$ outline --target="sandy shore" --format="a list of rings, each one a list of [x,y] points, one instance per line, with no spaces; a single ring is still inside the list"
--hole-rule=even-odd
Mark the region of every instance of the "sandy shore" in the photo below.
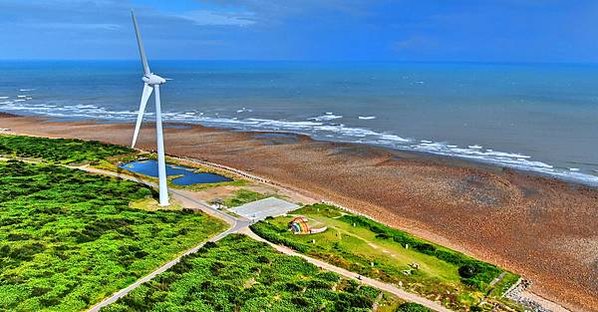
[[[211,161],[247,171],[278,182],[312,197],[330,200],[389,224],[512,270],[533,281],[532,291],[577,311],[598,311],[598,189],[591,188],[510,170],[453,159],[413,153],[401,152],[355,144],[321,142],[302,136],[278,134],[247,133],[193,126],[171,126],[166,129],[166,147],[169,154]],[[38,118],[12,116],[0,114],[0,128],[8,128],[17,133],[62,137],[75,137],[129,145],[132,133],[132,124],[101,124],[90,122],[53,122]],[[150,150],[155,148],[153,129],[150,125],[142,130],[139,147]]]

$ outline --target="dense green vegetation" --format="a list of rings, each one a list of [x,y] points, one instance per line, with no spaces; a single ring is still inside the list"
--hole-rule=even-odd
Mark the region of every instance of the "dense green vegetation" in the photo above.
[[[26,136],[4,135],[0,135],[0,155],[17,157],[42,159],[65,164],[88,162],[97,162],[104,159],[118,155],[135,153],[133,149],[103,143],[95,141],[85,141],[73,139],[52,139]]]
[[[210,243],[194,254],[184,257],[180,263],[151,281],[134,290],[127,296],[105,309],[110,312],[131,311],[283,311],[289,312],[328,311],[370,311],[375,302],[379,299],[380,291],[342,278],[335,273],[324,271],[300,258],[289,256],[279,253],[267,245],[238,234],[233,234],[216,243]]]
[[[58,311],[78,311],[90,306],[110,294],[128,285],[178,254],[210,236],[224,229],[224,224],[207,216],[189,211],[146,211],[129,207],[129,203],[153,195],[151,190],[136,183],[93,175],[81,171],[48,164],[28,164],[17,161],[0,162],[0,310],[21,311],[53,310]],[[75,143],[73,149],[64,149],[33,138],[18,139],[2,136],[3,150],[17,151],[20,156],[43,157],[66,162],[95,159],[107,156],[111,153],[127,150],[114,147],[106,147],[97,143]],[[40,146],[47,146],[48,150],[6,147],[7,142],[12,142],[20,146],[28,142],[39,142]],[[77,151],[79,145],[100,147],[92,153]]]
[[[407,302],[402,304],[398,307],[397,312],[431,312],[431,310],[419,304],[410,302]]]
[[[415,237],[407,233],[384,225],[364,217],[346,213],[333,206],[321,204],[314,204],[295,211],[292,216],[274,218],[252,225],[252,230],[269,241],[285,245],[298,251],[324,260],[354,272],[393,283],[402,285],[405,289],[442,302],[446,306],[452,309],[465,310],[484,301],[504,303],[500,297],[503,291],[516,280],[517,276],[505,271],[505,278],[497,284],[500,290],[489,285],[504,271],[495,266],[475,259],[460,253]],[[307,235],[294,235],[288,229],[288,223],[296,214],[308,217],[310,225],[320,227],[325,226],[329,229],[322,233]]]
[[[246,189],[238,189],[231,197],[224,199],[223,204],[228,207],[235,207],[240,206],[244,204],[259,200],[269,196]]]

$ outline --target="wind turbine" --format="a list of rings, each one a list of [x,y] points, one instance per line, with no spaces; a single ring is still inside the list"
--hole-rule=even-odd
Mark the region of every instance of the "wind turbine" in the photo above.
[[[154,74],[150,71],[143,44],[136,18],[132,10],[131,14],[144,73],[142,79],[144,83],[136,124],[131,147],[134,148],[136,144],[147,103],[153,91],[155,90],[155,97],[156,131],[158,162],[159,192],[159,202],[160,206],[168,206],[169,204],[165,158],[162,121],[161,110],[160,85],[166,83],[166,79]]]

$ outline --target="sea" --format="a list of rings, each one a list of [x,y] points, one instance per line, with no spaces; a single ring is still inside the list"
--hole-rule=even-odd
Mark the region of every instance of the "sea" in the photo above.
[[[162,88],[162,106],[165,120],[249,131],[279,131],[305,134],[320,140],[362,143],[402,150],[430,153],[534,172],[598,187],[598,64],[506,64],[460,63],[357,62],[220,61],[159,60],[149,63],[153,72],[171,79]],[[117,122],[132,122],[136,116],[142,87],[140,63],[134,60],[87,61],[0,61],[0,111],[25,115],[41,115],[63,120],[90,119]],[[153,102],[149,102],[146,120],[153,120]]]

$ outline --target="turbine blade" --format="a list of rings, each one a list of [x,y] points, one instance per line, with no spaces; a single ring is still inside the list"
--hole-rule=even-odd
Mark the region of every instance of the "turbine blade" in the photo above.
[[[147,76],[151,73],[148,63],[143,44],[139,29],[136,18],[133,11],[131,11],[131,14],[134,26],[137,42],[140,56],[144,72],[144,75]]]
[[[136,144],[143,119],[143,117],[149,97],[151,96],[153,89],[150,85],[146,84],[144,84],[144,86],[140,103],[139,111],[138,114],[134,133],[131,147],[134,148]]]

